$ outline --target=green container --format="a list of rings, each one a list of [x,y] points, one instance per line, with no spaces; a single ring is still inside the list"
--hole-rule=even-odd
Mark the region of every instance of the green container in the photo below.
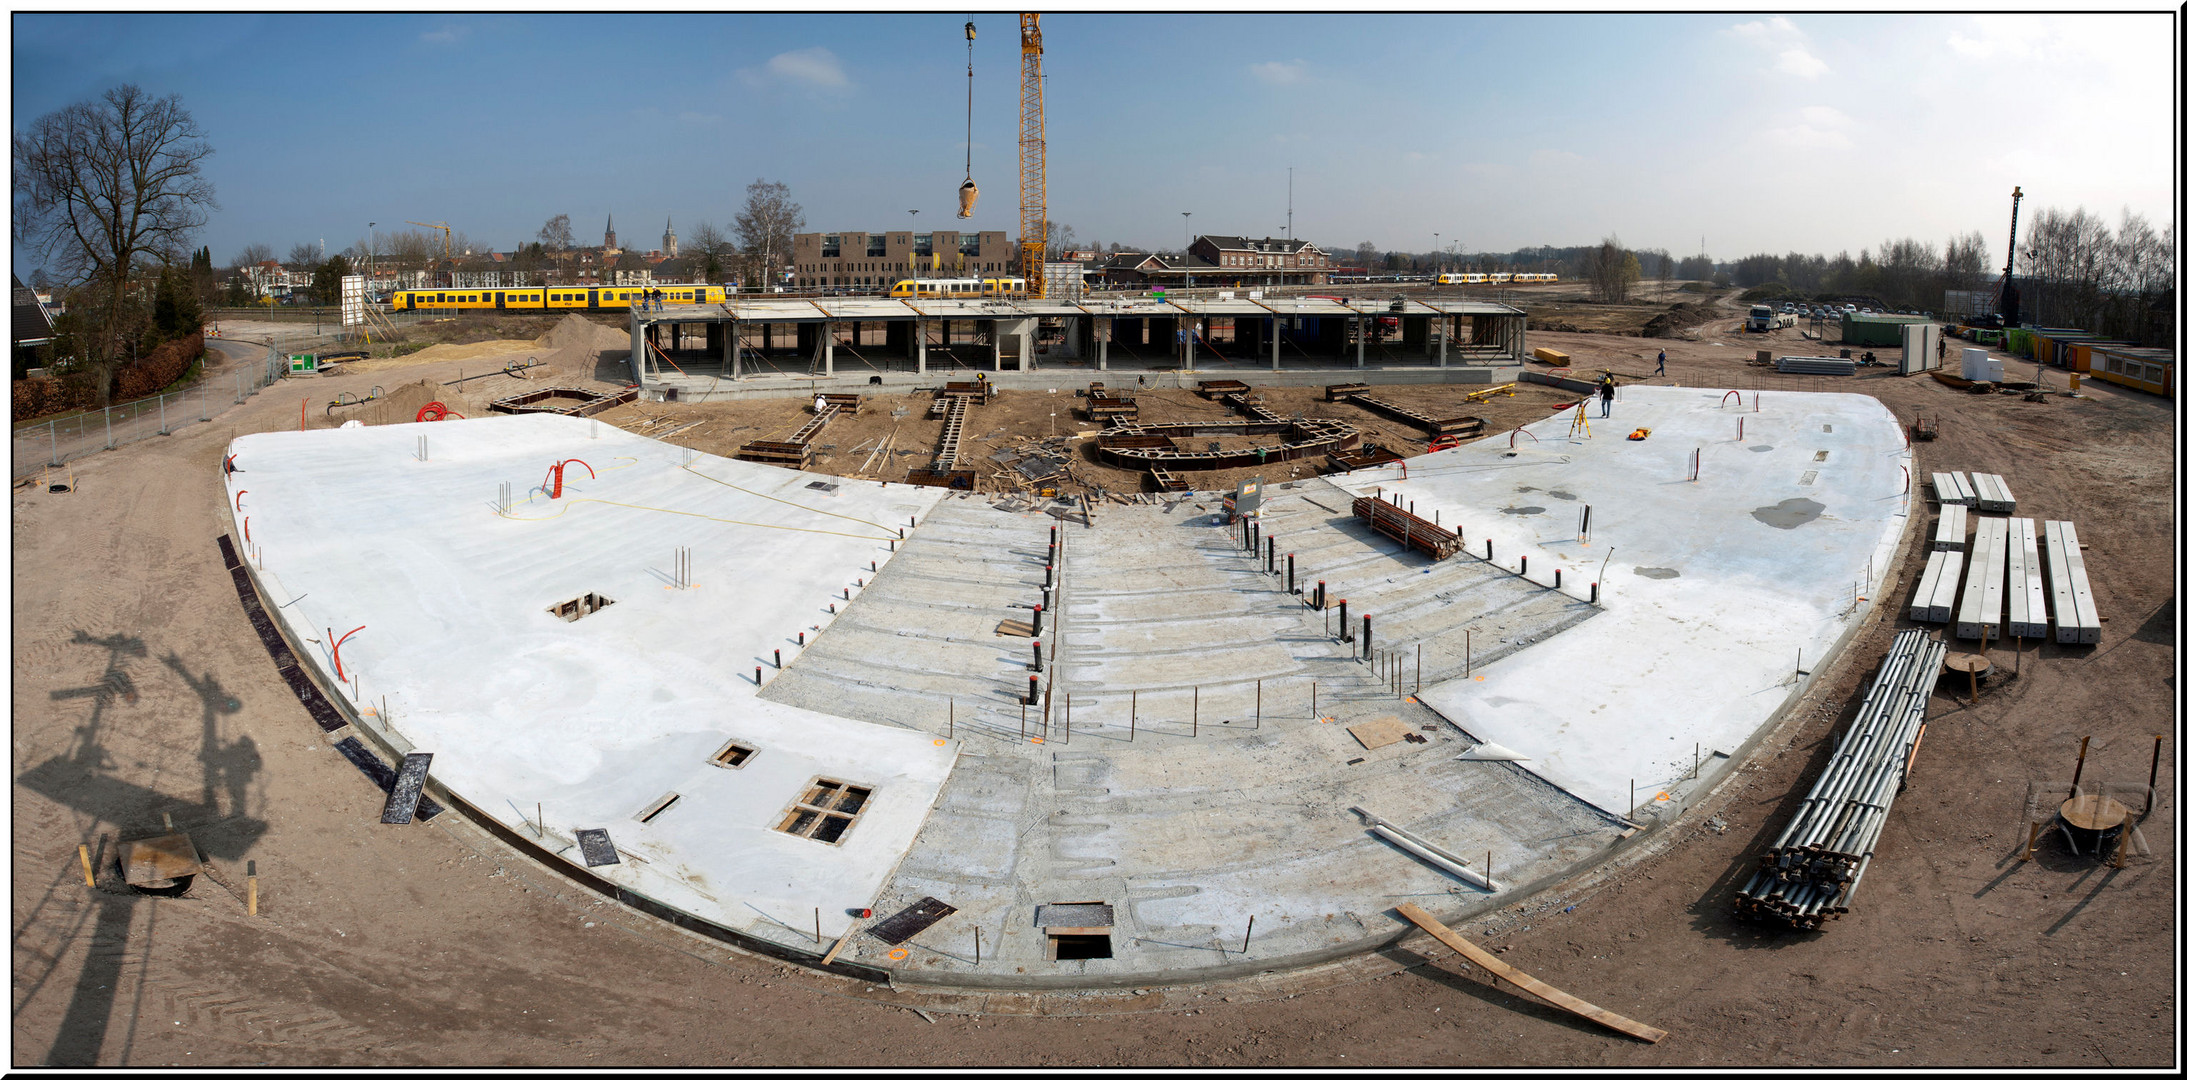
[[[316,355],[309,353],[304,354],[288,354],[289,373],[311,373],[316,372]]]

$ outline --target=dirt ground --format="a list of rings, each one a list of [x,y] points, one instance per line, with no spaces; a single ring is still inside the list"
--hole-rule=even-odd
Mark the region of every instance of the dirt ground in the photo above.
[[[2092,382],[2081,399],[1966,395],[1926,379],[1756,377],[1742,361],[1758,344],[1726,320],[1684,341],[1533,332],[1530,343],[1571,351],[1576,369],[1651,373],[1656,348],[1669,351],[1667,383],[1874,393],[1902,417],[1941,416],[1942,438],[1919,446],[1919,468],[2000,471],[2029,515],[2077,521],[2105,630],[2100,646],[1989,647],[2003,673],[1972,703],[1947,684],[1931,704],[1932,728],[1852,912],[1820,933],[1778,933],[1734,920],[1728,899],[1819,769],[1904,612],[1917,555],[1886,585],[1880,615],[1772,740],[1708,802],[1549,902],[1457,927],[1543,981],[1672,1033],[1656,1046],[1618,1037],[1497,986],[1459,962],[1390,949],[1399,972],[1040,998],[897,992],[746,956],[609,905],[503,849],[449,814],[425,826],[379,826],[380,794],[327,746],[256,640],[220,562],[220,453],[232,436],[296,424],[300,404],[356,377],[284,382],[214,421],[77,462],[74,492],[13,491],[12,1065],[367,1066],[1029,1066],[2161,1067],[2176,1066],[2176,772],[2167,743],[2143,853],[2108,869],[2046,837],[2032,863],[2017,862],[2026,784],[2067,779],[2080,737],[2092,736],[2088,779],[2144,779],[2153,737],[2176,726],[2175,413],[2170,402]],[[239,891],[248,860],[260,874],[260,915],[213,882],[172,900],[86,889],[75,849],[158,832],[163,812],[190,832]],[[668,415],[705,449],[782,431],[799,404],[741,407],[642,405],[612,419]],[[830,433],[837,472],[858,442],[897,429],[897,447],[930,454],[932,426],[917,407],[901,421],[874,409]],[[1559,397],[1532,387],[1468,410],[1507,426]],[[421,362],[368,380],[443,383],[488,361]],[[973,412],[1045,436],[1047,408],[1006,401]],[[448,388],[477,406],[525,382],[498,374]],[[1209,410],[1211,403],[1161,390],[1147,409]],[[1391,390],[1404,401],[1457,408],[1445,390]],[[1410,441],[1415,434],[1347,406],[1323,406]],[[1918,498],[1908,548],[1929,528],[1935,508]],[[2007,360],[2008,378],[2033,378],[2029,364]]]

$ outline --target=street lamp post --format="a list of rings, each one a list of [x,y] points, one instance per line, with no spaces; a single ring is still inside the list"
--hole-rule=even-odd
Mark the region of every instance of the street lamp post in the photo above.
[[[1182,260],[1185,272],[1186,293],[1189,300],[1191,289],[1190,262],[1190,246],[1192,238],[1189,229],[1189,219],[1192,212],[1181,212],[1184,218],[1188,233],[1188,242],[1182,254]]]
[[[370,231],[376,229],[376,222],[368,222],[368,242],[367,293],[366,300],[368,304],[374,301],[377,289],[376,276],[376,236]]]

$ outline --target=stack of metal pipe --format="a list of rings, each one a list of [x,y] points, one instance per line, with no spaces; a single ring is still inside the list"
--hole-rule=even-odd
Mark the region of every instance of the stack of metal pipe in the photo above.
[[[1735,910],[1748,917],[1808,930],[1845,913],[1867,867],[1925,722],[1927,702],[1938,679],[1949,646],[1917,629],[1899,631],[1849,728],[1842,734],[1825,768],[1778,838],[1761,853],[1761,865],[1734,899]]]

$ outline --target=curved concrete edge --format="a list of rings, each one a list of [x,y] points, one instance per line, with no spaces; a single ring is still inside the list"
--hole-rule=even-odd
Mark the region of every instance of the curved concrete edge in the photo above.
[[[526,859],[573,882],[662,922],[760,957],[807,966],[872,982],[888,982],[889,970],[841,959],[820,969],[824,951],[805,952],[712,923],[597,876],[557,856],[487,815],[429,775],[424,788],[426,794]],[[293,637],[280,617],[268,621],[288,645],[315,689],[348,724],[349,728],[377,752],[399,758],[415,748],[395,733],[369,724],[348,698],[327,688],[334,685],[318,656]],[[246,555],[241,561],[261,604],[271,609],[268,591]]]
[[[1273,974],[1300,973],[1397,949],[1410,939],[1433,939],[1410,923],[1339,946],[1287,956],[1267,963],[1249,961],[1170,973],[1162,980],[1129,975],[1085,976],[1057,975],[990,977],[908,972],[841,959],[822,967],[823,951],[805,952],[711,923],[586,872],[515,833],[429,777],[426,792],[517,854],[575,883],[669,925],[755,956],[862,980],[915,989],[1029,992],[1129,989],[1221,983]],[[1820,678],[1879,616],[1881,589],[1864,601],[1870,610],[1847,626],[1795,694],[1789,695],[1712,776],[1710,782],[1675,800],[1672,814],[1649,808],[1657,821],[1641,827],[1644,841],[1661,836],[1661,827],[1679,819],[1687,809],[1705,802],[1809,699]],[[1624,861],[1647,858],[1660,846],[1654,843],[1629,843],[1621,836],[1561,872],[1499,894],[1500,905],[1454,917],[1454,926],[1490,914]],[[270,621],[296,654],[316,688],[366,741],[379,751],[398,757],[412,749],[392,733],[370,726],[345,696],[325,690],[331,684],[316,655],[301,647],[277,618]],[[1895,584],[1910,544],[1921,539],[1916,529],[1903,528],[1884,575]],[[268,595],[248,557],[242,562],[262,605]],[[1411,963],[1393,963],[1392,972],[1434,961],[1438,957],[1424,954]],[[1909,448],[1909,468],[1918,473],[1918,456]],[[1601,810],[1614,820],[1626,820],[1612,811]]]

